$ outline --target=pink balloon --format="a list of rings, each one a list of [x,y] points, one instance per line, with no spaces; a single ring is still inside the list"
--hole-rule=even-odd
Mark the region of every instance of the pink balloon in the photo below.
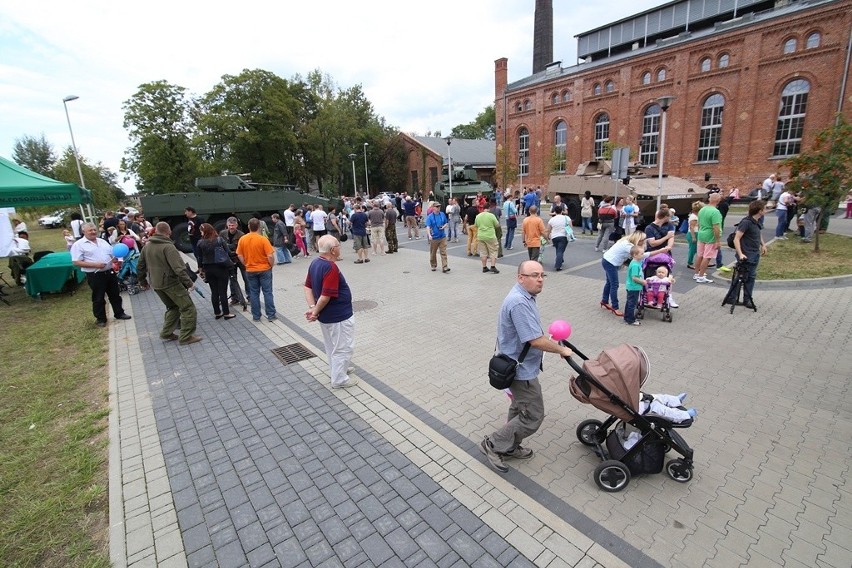
[[[571,324],[562,320],[556,320],[549,325],[548,332],[554,341],[561,341],[567,339],[570,335],[572,331]]]

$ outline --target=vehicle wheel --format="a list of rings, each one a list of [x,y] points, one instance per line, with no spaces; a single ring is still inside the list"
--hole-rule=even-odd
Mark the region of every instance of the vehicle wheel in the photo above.
[[[618,492],[624,489],[629,483],[631,476],[629,469],[624,463],[616,460],[607,460],[597,466],[594,473],[594,478],[595,482],[600,489],[606,492]]]
[[[598,436],[603,422],[593,419],[588,419],[579,424],[576,430],[576,434],[579,441],[586,446],[593,446],[599,441]]]
[[[566,208],[567,206],[567,212],[564,212],[568,215],[572,222],[572,225],[577,226],[581,226],[582,222],[581,215],[581,209],[579,201],[577,197],[572,197],[567,200]]]
[[[171,237],[175,245],[181,252],[188,253],[192,253],[193,250],[189,235],[187,222],[181,222],[173,227]]]
[[[681,483],[689,482],[692,478],[693,474],[693,470],[691,466],[687,465],[683,458],[677,458],[666,463],[666,473],[674,480]]]

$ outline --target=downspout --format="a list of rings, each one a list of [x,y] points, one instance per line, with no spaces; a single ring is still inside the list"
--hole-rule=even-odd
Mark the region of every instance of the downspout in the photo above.
[[[839,124],[840,118],[844,102],[847,82],[848,80],[850,64],[850,59],[852,59],[852,29],[850,29],[850,36],[847,44],[847,48],[844,72],[842,78],[841,87],[837,110],[836,125]]]

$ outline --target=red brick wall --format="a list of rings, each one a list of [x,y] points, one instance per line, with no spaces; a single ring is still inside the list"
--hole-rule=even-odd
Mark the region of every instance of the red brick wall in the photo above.
[[[703,184],[705,171],[711,174],[711,181],[726,187],[754,188],[773,171],[783,170],[782,160],[772,157],[781,92],[792,79],[803,78],[810,82],[803,145],[806,150],[816,132],[830,125],[837,109],[852,20],[852,0],[815,8],[697,40],[576,73],[504,95],[509,63],[505,58],[495,61],[495,101],[498,146],[504,146],[517,157],[517,133],[525,126],[530,132],[530,168],[523,185],[546,185],[550,174],[554,126],[560,119],[568,123],[567,173],[573,173],[579,163],[592,158],[594,121],[601,110],[610,114],[610,141],[629,146],[637,157],[642,130],[642,116],[648,105],[664,94],[677,96],[667,114],[664,172]],[[719,162],[697,163],[699,129],[703,102],[713,92],[725,96]],[[852,74],[850,70],[842,113],[852,121]],[[615,83],[615,92],[592,95],[594,83],[605,84],[609,79]],[[815,30],[822,34],[819,48],[805,49],[805,38]],[[573,100],[553,105],[550,96],[570,88]],[[783,54],[783,43],[792,36],[799,40],[796,53]],[[700,61],[707,56],[713,62],[710,72],[700,72]],[[729,67],[718,69],[718,55],[729,55]],[[642,85],[641,77],[646,70],[652,73],[651,85]],[[530,100],[533,109],[517,112],[516,105]],[[667,72],[666,80],[657,82],[657,72],[663,66]]]

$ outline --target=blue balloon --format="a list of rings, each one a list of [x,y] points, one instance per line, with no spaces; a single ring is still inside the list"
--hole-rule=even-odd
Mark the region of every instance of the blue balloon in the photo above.
[[[129,247],[122,243],[116,243],[113,247],[113,255],[117,258],[122,258],[126,257],[129,253]]]

